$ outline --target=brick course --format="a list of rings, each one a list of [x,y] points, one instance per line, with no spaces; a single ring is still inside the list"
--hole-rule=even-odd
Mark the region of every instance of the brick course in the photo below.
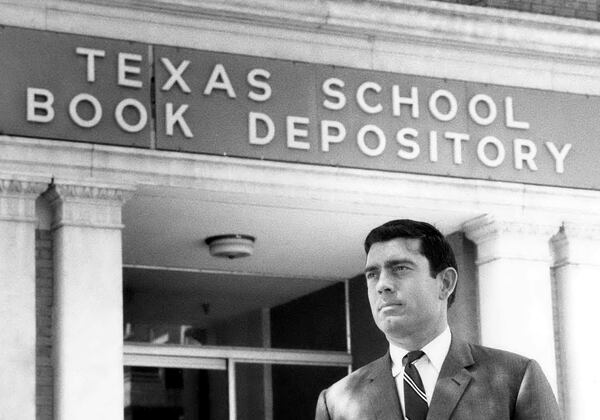
[[[52,316],[53,294],[53,266],[52,235],[49,230],[36,230],[36,328],[37,332],[36,349],[36,400],[37,420],[52,420],[53,414],[53,379],[52,356]]]

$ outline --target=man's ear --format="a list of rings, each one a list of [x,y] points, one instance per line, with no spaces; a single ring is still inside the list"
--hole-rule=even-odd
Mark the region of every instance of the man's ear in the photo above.
[[[455,288],[457,283],[458,275],[457,270],[451,267],[447,267],[438,273],[437,277],[441,280],[440,285],[440,291],[439,295],[440,299],[445,300],[451,295]]]

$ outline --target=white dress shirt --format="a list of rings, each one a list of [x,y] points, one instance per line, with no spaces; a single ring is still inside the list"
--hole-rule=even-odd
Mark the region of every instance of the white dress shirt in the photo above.
[[[430,404],[435,386],[443,363],[448,353],[451,341],[451,333],[448,325],[445,330],[420,350],[426,354],[413,364],[417,369],[422,380],[429,405]],[[390,343],[390,354],[392,361],[392,374],[395,379],[397,389],[401,403],[403,414],[405,417],[404,386],[404,382],[402,373],[404,369],[402,359],[409,351]]]

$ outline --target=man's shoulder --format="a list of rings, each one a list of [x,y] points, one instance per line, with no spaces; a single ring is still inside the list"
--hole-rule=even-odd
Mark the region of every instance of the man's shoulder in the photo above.
[[[360,387],[379,372],[383,369],[391,369],[389,358],[389,353],[354,371],[348,375],[339,380],[329,387],[327,391],[330,393],[335,393],[343,391],[346,392],[350,392],[355,389]]]
[[[393,390],[393,380],[391,372],[391,365],[389,354],[386,355],[360,368],[341,379],[322,392],[317,403],[316,419],[368,419],[374,417],[373,406],[369,401],[382,398],[380,392],[385,393],[389,390]],[[390,405],[390,399],[386,401],[384,396],[384,402]]]
[[[480,394],[488,394],[491,401],[500,401],[508,404],[514,411],[514,418],[560,419],[560,411],[551,387],[545,375],[540,366],[535,360],[513,352],[468,343],[473,363],[465,367],[472,377],[471,394],[463,397],[465,401],[469,398],[474,398]],[[505,418],[499,414],[493,418]]]
[[[519,354],[513,352],[485,346],[469,343],[468,345],[471,351],[472,356],[476,366],[491,368],[490,369],[507,371],[515,373],[519,372],[524,373],[527,368],[530,364],[537,364],[534,360]]]

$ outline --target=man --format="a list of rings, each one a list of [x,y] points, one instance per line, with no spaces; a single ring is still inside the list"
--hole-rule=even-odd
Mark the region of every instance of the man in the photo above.
[[[386,355],[354,372],[322,392],[317,403],[316,419],[351,420],[391,419],[428,420],[477,420],[528,419],[551,420],[560,418],[559,408],[546,378],[535,361],[515,354],[463,342],[451,334],[447,321],[447,307],[453,303],[458,276],[457,267],[452,249],[441,233],[431,224],[404,219],[391,221],[372,230],[364,241],[367,255],[365,272],[372,315],[378,327],[385,335],[390,346]]]

